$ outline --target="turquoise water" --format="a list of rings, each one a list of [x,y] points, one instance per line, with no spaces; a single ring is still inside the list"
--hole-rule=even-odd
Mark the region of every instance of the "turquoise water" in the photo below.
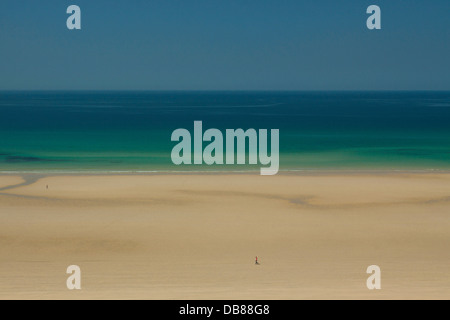
[[[15,171],[75,172],[84,171],[195,171],[258,170],[261,166],[176,166],[172,164],[170,154],[175,143],[170,141],[172,131],[178,128],[193,130],[194,120],[202,120],[204,128],[232,129],[247,128],[280,129],[280,170],[446,170],[450,169],[450,92],[218,92],[0,92],[0,171],[6,172]]]

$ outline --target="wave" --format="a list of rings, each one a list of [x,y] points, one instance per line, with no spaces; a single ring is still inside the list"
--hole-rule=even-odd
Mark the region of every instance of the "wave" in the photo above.
[[[174,174],[251,174],[260,174],[260,170],[253,170],[28,170],[0,171],[0,175],[19,175],[24,174],[63,175],[67,174],[86,175],[129,175]],[[279,170],[279,174],[286,173],[366,173],[450,173],[450,169],[380,169],[330,169],[289,169]]]

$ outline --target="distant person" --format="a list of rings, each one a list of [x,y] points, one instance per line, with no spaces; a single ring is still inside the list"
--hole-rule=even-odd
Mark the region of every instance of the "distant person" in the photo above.
[[[255,265],[259,265],[258,258],[256,255],[255,264]]]

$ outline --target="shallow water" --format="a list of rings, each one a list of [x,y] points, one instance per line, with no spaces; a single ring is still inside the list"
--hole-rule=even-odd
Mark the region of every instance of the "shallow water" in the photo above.
[[[193,129],[193,121],[202,120],[204,128],[233,129],[280,129],[280,170],[321,170],[325,169],[362,170],[450,170],[450,92],[0,92],[0,171],[42,171],[46,172],[113,171],[235,171],[258,170],[260,166],[208,166],[204,165],[176,166],[172,164],[170,154],[175,143],[170,140],[173,130],[180,128]]]

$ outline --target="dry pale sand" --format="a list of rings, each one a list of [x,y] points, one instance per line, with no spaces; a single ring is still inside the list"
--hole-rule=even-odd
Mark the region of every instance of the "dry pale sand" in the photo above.
[[[314,175],[281,175],[270,177],[251,175],[166,175],[144,176],[29,176],[20,177],[0,176],[0,299],[108,299],[112,298],[177,299],[392,299],[450,299],[450,174],[318,174]],[[69,291],[66,287],[66,268],[74,263],[82,269],[82,291]],[[366,268],[374,263],[382,269],[382,290],[370,292],[366,286]],[[260,257],[261,266],[253,265],[256,254]]]

